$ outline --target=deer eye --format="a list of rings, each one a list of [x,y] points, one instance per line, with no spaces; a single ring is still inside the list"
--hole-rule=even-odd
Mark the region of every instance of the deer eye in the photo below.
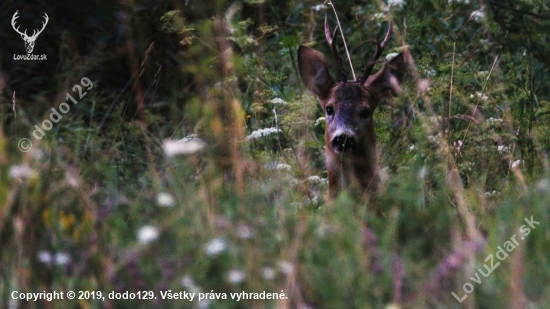
[[[326,113],[328,116],[332,116],[334,114],[334,110],[332,106],[327,106],[326,109]]]
[[[371,114],[371,110],[369,109],[364,109],[360,112],[359,116],[364,119],[365,119],[369,118]]]

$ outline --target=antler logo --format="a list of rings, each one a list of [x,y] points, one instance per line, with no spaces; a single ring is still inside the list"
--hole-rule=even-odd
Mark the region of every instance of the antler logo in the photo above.
[[[39,34],[43,31],[49,20],[48,14],[44,13],[45,17],[44,15],[45,22],[42,22],[43,25],[41,30],[33,30],[33,35],[29,37],[26,33],[27,29],[23,32],[19,31],[19,27],[16,28],[16,19],[19,18],[18,13],[18,11],[16,11],[12,18],[11,23],[13,28],[16,32],[20,34],[25,43],[25,47],[28,54],[32,53],[33,50],[35,45],[35,42]]]

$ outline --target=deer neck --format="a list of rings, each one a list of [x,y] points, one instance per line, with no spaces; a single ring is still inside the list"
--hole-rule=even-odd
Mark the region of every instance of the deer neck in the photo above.
[[[379,179],[377,167],[376,146],[373,142],[367,149],[358,154],[346,155],[339,155],[328,149],[325,150],[329,187],[329,195],[333,199],[344,187],[361,194],[369,192],[374,192],[378,191]]]

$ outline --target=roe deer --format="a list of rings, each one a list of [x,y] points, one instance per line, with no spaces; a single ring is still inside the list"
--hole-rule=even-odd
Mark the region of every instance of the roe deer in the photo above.
[[[305,46],[299,46],[298,57],[300,75],[307,88],[317,96],[326,115],[325,142],[326,165],[328,173],[329,197],[334,198],[342,188],[348,188],[356,190],[360,193],[365,192],[377,192],[380,180],[377,172],[376,141],[374,129],[373,114],[379,102],[398,90],[405,71],[405,60],[403,54],[399,54],[373,75],[369,76],[381,54],[391,38],[392,30],[392,23],[390,22],[388,30],[382,43],[377,43],[376,51],[363,70],[361,75],[356,81],[347,81],[343,64],[336,47],[336,41],[338,25],[332,35],[328,25],[328,21],[325,16],[325,36],[332,54],[336,61],[340,81],[335,82],[330,75],[326,61],[321,53]]]

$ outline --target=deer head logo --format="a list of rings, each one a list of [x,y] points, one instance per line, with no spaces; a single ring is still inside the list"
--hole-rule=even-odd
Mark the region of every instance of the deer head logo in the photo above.
[[[42,22],[42,29],[40,30],[33,30],[33,35],[29,37],[26,33],[27,29],[23,32],[19,31],[19,27],[16,28],[16,19],[19,18],[18,13],[18,11],[16,11],[12,18],[11,23],[13,28],[16,32],[20,34],[25,43],[25,47],[28,54],[32,53],[33,50],[35,45],[35,42],[39,34],[43,31],[49,20],[48,14],[44,13],[45,17],[44,15],[45,22]]]

